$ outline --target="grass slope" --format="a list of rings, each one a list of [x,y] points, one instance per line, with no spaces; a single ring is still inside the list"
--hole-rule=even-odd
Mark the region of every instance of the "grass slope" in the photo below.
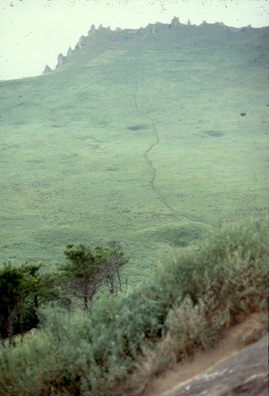
[[[205,236],[226,220],[235,219],[246,214],[257,215],[268,213],[269,184],[268,159],[268,112],[268,29],[233,29],[221,25],[175,26],[156,24],[157,33],[152,35],[148,30],[112,32],[106,30],[98,32],[86,39],[84,46],[68,57],[63,65],[50,74],[38,77],[0,83],[1,133],[1,187],[0,191],[1,219],[0,251],[2,260],[42,260],[51,265],[54,261],[62,259],[65,245],[71,242],[85,242],[94,244],[114,239],[121,242],[130,259],[126,271],[132,284],[151,270],[152,264],[161,253],[185,245]]]

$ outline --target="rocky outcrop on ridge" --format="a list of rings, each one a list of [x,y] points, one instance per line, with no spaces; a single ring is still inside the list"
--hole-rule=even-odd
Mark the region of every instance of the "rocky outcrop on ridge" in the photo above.
[[[116,46],[124,46],[129,49],[129,43],[133,40],[131,46],[138,48],[144,48],[146,40],[151,46],[156,49],[160,39],[160,46],[162,46],[164,41],[178,49],[186,46],[190,47],[195,46],[206,41],[214,42],[215,47],[217,40],[227,40],[227,36],[231,42],[239,40],[247,34],[251,34],[257,30],[249,26],[241,28],[228,27],[221,23],[210,24],[205,21],[199,25],[192,25],[189,19],[186,25],[181,23],[178,17],[173,17],[170,23],[167,24],[158,22],[136,29],[123,29],[117,28],[112,31],[110,27],[98,26],[92,25],[86,36],[81,36],[73,50],[70,46],[65,56],[59,53],[56,69],[59,69],[64,64],[66,68],[73,67],[76,63],[73,56],[75,54],[80,57],[81,52],[88,53],[87,57],[93,58],[100,55],[101,52],[110,51],[116,48]],[[254,60],[249,60],[250,64],[255,63],[264,63],[268,62],[268,52],[267,48],[257,49],[258,55]],[[263,34],[269,38],[268,28],[261,28]],[[86,59],[83,54],[82,59]],[[71,62],[68,61],[72,58]]]
[[[56,68],[60,67],[65,61],[66,58],[61,52],[58,56],[58,62],[56,66]]]
[[[245,348],[240,352],[228,358],[208,371],[179,387],[165,393],[161,396],[268,396],[268,334],[259,341]]]
[[[52,72],[52,69],[47,65],[46,65],[43,71],[43,74],[46,74]]]
[[[68,49],[66,57],[67,57],[71,56],[73,52],[71,47],[68,48],[70,49]]]

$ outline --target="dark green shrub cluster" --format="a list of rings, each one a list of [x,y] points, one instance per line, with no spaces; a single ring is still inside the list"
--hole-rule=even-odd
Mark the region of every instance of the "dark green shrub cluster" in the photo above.
[[[0,339],[9,338],[9,344],[14,342],[13,336],[18,333],[22,334],[26,331],[34,327],[38,324],[38,307],[43,303],[58,295],[55,285],[55,278],[41,272],[41,264],[33,264],[25,263],[19,266],[12,265],[11,263],[5,263],[0,270]]]
[[[261,311],[267,308],[269,269],[269,227],[268,220],[237,226],[230,226],[202,244],[199,248],[188,248],[179,256],[157,267],[155,278],[150,284],[146,284],[131,294],[101,298],[95,302],[91,312],[79,310],[69,313],[62,309],[51,306],[42,311],[44,325],[39,334],[13,349],[4,346],[0,353],[0,388],[3,395],[104,395],[131,395],[134,389],[143,388],[150,377],[199,348],[205,348],[217,341],[222,329],[239,319],[241,315],[256,311]]]
[[[107,285],[110,293],[114,294],[121,285],[119,268],[127,262],[127,261],[120,246],[115,242],[111,242],[109,247],[96,246],[95,249],[83,244],[73,245],[68,245],[64,253],[68,261],[64,264],[58,264],[59,270],[52,273],[45,273],[41,264],[33,264],[25,263],[19,266],[6,262],[0,270],[0,340],[8,338],[10,344],[15,343],[14,336],[19,333],[23,336],[25,332],[33,328],[39,324],[38,309],[45,304],[54,300],[60,306],[64,306],[70,309],[72,302],[74,296],[83,302],[84,309],[89,309],[89,304],[93,297],[104,283]]]
[[[269,257],[269,227],[268,220],[254,221],[250,224],[232,225],[225,227],[213,237],[204,241],[195,251],[187,250],[178,258],[165,264],[158,272],[156,284],[166,299],[170,299],[172,303],[180,294],[180,300],[189,295],[195,305],[201,299],[216,303],[215,309],[221,309],[229,305],[232,317],[236,317],[236,311],[261,309],[266,306],[267,298],[267,288],[269,273],[268,269]],[[180,293],[178,293],[178,284],[180,288]],[[214,308],[210,306],[209,311]]]
[[[145,129],[147,129],[148,126],[144,124],[134,124],[136,125],[132,125],[128,126],[128,129],[133,131],[137,131]]]

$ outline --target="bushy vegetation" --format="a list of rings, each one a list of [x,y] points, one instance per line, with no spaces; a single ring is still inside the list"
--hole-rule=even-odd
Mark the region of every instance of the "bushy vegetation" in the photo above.
[[[72,291],[73,296],[83,300],[84,305],[84,309],[89,309],[89,303],[100,287],[105,282],[107,283],[110,293],[115,293],[117,280],[121,287],[120,271],[119,270],[121,266],[127,263],[127,261],[120,247],[116,242],[113,241],[110,248],[99,246],[92,248],[84,244],[72,245],[68,245],[65,251],[65,254],[69,261],[61,267],[63,274],[63,276]],[[117,277],[115,282],[115,276]]]
[[[222,229],[219,233],[195,247],[183,248],[180,255],[157,266],[154,279],[131,293],[98,298],[94,303],[91,312],[75,308],[70,312],[50,304],[40,312],[43,325],[35,337],[29,337],[21,344],[14,348],[3,346],[0,353],[0,383],[1,395],[99,395],[130,395],[142,391],[151,377],[186,356],[193,353],[198,349],[214,345],[220,337],[223,329],[239,320],[249,312],[267,310],[269,271],[269,223],[267,219]]]
[[[0,270],[0,288],[1,292],[0,297],[0,339],[9,338],[9,344],[14,343],[13,335],[19,333],[23,334],[26,331],[36,326],[39,322],[38,315],[38,308],[43,304],[59,296],[57,288],[57,276],[50,274],[40,272],[41,268],[41,264],[33,264],[25,263],[20,266],[16,266],[6,262]]]
[[[204,348],[218,341],[222,329],[249,312],[266,308],[268,276],[268,220],[226,229],[205,243],[204,238],[213,233],[225,219],[239,219],[245,212],[257,217],[268,213],[268,93],[265,88],[268,75],[268,63],[261,52],[268,39],[268,29],[249,29],[246,35],[242,30],[204,24],[200,27],[182,26],[178,29],[163,27],[159,33],[142,40],[140,34],[134,34],[132,40],[110,41],[98,36],[55,72],[41,77],[1,83],[1,134],[2,193],[0,199],[2,211],[1,261],[21,262],[26,259],[30,262],[20,267],[9,263],[0,268],[0,334],[16,348],[4,341],[0,353],[0,395],[126,395],[143,389],[150,377],[199,348]],[[126,260],[117,246],[98,249],[85,245],[90,240],[94,247],[113,239],[121,241],[130,263],[120,273],[128,278],[129,291],[117,295],[115,288],[121,284],[119,270]],[[60,262],[63,248],[71,240],[76,244],[66,249],[67,263],[54,273],[55,262]],[[26,332],[34,326],[40,326],[36,336],[26,335],[22,343],[13,335]],[[163,252],[169,252],[169,258],[152,271],[153,265]],[[47,264],[43,267],[35,266],[38,260]],[[179,248],[180,256],[170,257]],[[113,251],[115,260],[107,260]],[[199,249],[191,246],[201,241]],[[134,288],[145,277],[143,284]]]
[[[0,269],[0,339],[9,338],[9,344],[14,343],[14,335],[20,333],[23,338],[23,334],[38,325],[39,321],[38,316],[38,309],[45,304],[52,301],[57,302],[57,306],[64,306],[70,309],[73,297],[75,297],[82,301],[84,309],[89,309],[89,304],[94,296],[103,284],[107,284],[110,294],[116,293],[117,289],[121,287],[121,281],[119,269],[122,265],[126,264],[127,261],[120,246],[115,242],[111,242],[109,247],[96,246],[95,249],[83,244],[73,245],[68,245],[64,253],[68,260],[66,263],[57,265],[59,270],[52,273],[45,272],[42,264],[33,264],[25,263],[20,266],[16,266],[9,263],[4,263],[4,267]]]

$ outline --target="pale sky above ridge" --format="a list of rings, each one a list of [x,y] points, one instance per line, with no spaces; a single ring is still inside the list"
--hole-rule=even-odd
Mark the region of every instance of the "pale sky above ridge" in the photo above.
[[[61,53],[66,54],[69,45],[73,48],[81,35],[86,35],[92,24],[110,26],[113,30],[117,27],[126,28],[136,28],[157,22],[169,23],[174,16],[178,16],[182,23],[187,23],[189,18],[192,24],[200,24],[205,20],[209,23],[222,22],[229,26],[239,27],[246,26],[250,24],[254,27],[269,26],[269,0],[0,0],[0,80],[19,78],[41,74],[46,64],[54,68],[57,62],[57,55]]]

